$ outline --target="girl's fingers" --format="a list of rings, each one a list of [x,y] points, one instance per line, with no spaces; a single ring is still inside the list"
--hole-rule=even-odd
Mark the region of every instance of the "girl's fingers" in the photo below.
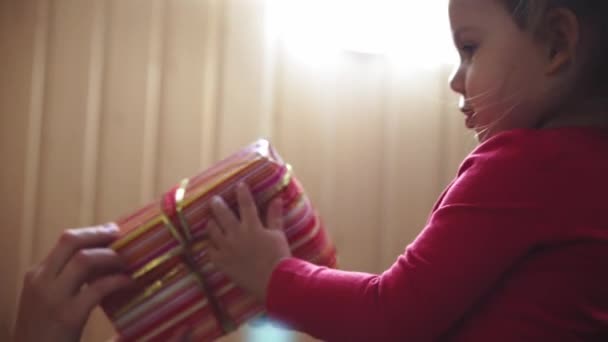
[[[212,199],[211,207],[214,217],[216,221],[226,234],[229,234],[240,225],[240,221],[228,207],[222,198],[217,196]]]
[[[225,237],[223,233],[214,220],[210,220],[207,225],[207,228],[206,228],[209,239],[212,246],[216,249],[220,249],[225,243]]]
[[[282,230],[283,228],[282,202],[281,198],[276,198],[271,204],[267,212],[266,224],[268,229],[277,230]]]
[[[65,291],[66,294],[73,294],[78,293],[81,288],[86,282],[98,277],[122,271],[125,265],[122,259],[114,250],[107,248],[95,248],[91,249],[82,249],[75,253],[73,257],[68,262],[57,278],[56,288],[60,291]]]
[[[76,229],[65,230],[61,236],[58,242],[45,260],[41,271],[46,276],[54,277],[58,275],[69,261],[79,250],[87,248],[104,247],[111,243],[117,237],[118,231],[117,227],[113,224],[107,224],[109,225]]]
[[[240,183],[237,187],[236,193],[239,206],[239,212],[243,223],[245,227],[257,227],[261,226],[257,206],[251,193],[249,189],[246,184]]]

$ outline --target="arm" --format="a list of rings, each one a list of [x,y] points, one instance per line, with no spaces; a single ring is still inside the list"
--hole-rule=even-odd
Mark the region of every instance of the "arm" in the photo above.
[[[267,305],[270,315],[297,329],[325,340],[348,340],[425,341],[437,339],[445,333],[493,288],[538,242],[549,238],[543,228],[549,225],[559,226],[550,211],[543,209],[555,190],[552,186],[558,183],[544,165],[552,165],[531,150],[528,145],[509,135],[503,135],[479,148],[463,163],[458,176],[447,191],[422,232],[389,269],[380,275],[374,275],[325,269],[296,259],[283,260],[272,274],[268,289]]]
[[[463,205],[449,205],[439,208],[424,231],[389,270],[380,275],[373,275],[327,269],[294,259],[283,260],[274,271],[269,285],[267,305],[270,315],[286,322],[291,326],[319,338],[330,341],[387,340],[406,340],[423,341],[436,339],[469,310],[531,247],[533,237],[523,238],[527,235],[516,231],[523,221],[528,220],[535,214],[532,210],[482,207]]]
[[[352,341],[367,340],[433,340],[445,333],[506,275],[512,267],[542,240],[540,223],[548,224],[551,214],[537,205],[543,202],[544,189],[538,188],[545,176],[534,153],[522,157],[522,144],[518,143],[508,153],[496,153],[495,147],[513,143],[497,140],[492,145],[485,143],[485,151],[479,150],[465,162],[457,179],[448,191],[421,234],[389,270],[380,275],[374,275],[325,269],[293,258],[285,258],[287,253],[271,254],[286,246],[277,240],[278,225],[269,231],[262,229],[250,196],[240,195],[242,223],[238,221],[219,199],[213,210],[221,228],[213,226],[209,233],[216,248],[210,253],[215,263],[243,287],[265,300],[270,316],[286,323],[291,327],[324,340]]]

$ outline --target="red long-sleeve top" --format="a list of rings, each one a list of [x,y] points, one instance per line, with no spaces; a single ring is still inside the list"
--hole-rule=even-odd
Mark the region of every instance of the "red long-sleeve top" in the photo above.
[[[285,259],[275,268],[268,287],[267,306],[269,316],[284,322],[291,327],[326,341],[537,341],[608,340],[608,130],[588,128],[561,128],[549,130],[516,130],[499,134],[482,144],[465,159],[455,179],[439,199],[421,233],[389,269],[380,275],[341,271],[316,266],[294,258]]]

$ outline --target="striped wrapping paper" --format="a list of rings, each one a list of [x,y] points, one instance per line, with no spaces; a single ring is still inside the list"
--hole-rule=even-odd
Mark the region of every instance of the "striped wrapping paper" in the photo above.
[[[116,222],[120,229],[120,236],[111,246],[128,262],[128,271],[136,284],[132,287],[114,294],[104,300],[102,307],[113,323],[122,341],[165,341],[184,325],[194,326],[194,341],[211,341],[233,330],[246,321],[263,313],[263,307],[216,269],[208,260],[205,228],[210,217],[209,200],[219,194],[235,210],[236,206],[235,185],[241,181],[248,184],[261,211],[265,212],[268,203],[278,196],[282,197],[285,232],[294,256],[321,265],[336,267],[336,252],[319,218],[292,171],[266,140],[259,140],[191,179],[183,181],[164,195],[161,199]]]

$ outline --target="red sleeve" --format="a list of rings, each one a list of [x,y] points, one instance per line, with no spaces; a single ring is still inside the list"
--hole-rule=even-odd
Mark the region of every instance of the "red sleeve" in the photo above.
[[[465,161],[457,178],[419,236],[396,261],[392,267],[381,275],[375,275],[327,269],[296,259],[288,259],[281,262],[274,271],[268,288],[267,307],[270,316],[284,322],[289,326],[321,339],[331,341],[427,341],[439,338],[499,281],[517,261],[528,253],[540,239],[540,221],[546,225],[548,217],[536,198],[540,192],[534,174],[543,175],[542,161],[522,157],[518,148],[508,149],[511,144],[519,145],[509,139],[485,143]],[[530,172],[537,167],[539,172]]]

